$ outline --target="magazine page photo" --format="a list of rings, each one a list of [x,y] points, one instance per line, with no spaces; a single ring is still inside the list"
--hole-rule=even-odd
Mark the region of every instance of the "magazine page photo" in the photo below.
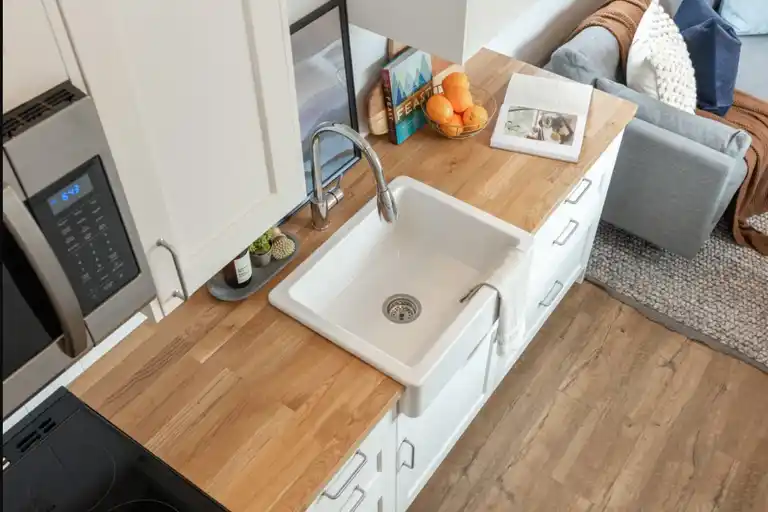
[[[577,115],[554,112],[532,108],[512,106],[508,108],[504,131],[506,135],[568,146],[572,146],[574,142],[574,135],[578,119]]]

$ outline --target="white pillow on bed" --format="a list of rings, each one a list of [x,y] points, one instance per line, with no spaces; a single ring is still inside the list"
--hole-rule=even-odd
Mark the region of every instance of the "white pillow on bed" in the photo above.
[[[676,24],[660,5],[658,0],[654,0],[642,18],[631,44],[627,61],[626,82],[628,87],[689,113],[694,113],[696,106],[696,83],[693,65],[685,42]]]

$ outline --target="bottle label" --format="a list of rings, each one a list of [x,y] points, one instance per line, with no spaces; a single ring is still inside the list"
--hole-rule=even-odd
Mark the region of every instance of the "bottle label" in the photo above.
[[[237,282],[239,284],[246,282],[252,277],[252,269],[249,252],[245,252],[247,253],[241,257],[234,260],[234,264]]]

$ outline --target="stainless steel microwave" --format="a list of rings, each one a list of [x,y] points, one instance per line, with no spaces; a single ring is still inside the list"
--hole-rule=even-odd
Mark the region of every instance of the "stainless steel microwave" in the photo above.
[[[3,115],[2,130],[3,149],[2,304],[2,346],[3,418],[8,415],[154,298],[156,293],[110,150],[92,99],[67,82]]]

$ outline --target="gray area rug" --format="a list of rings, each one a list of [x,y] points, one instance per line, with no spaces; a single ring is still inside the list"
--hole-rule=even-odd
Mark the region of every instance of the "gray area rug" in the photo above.
[[[689,260],[663,250],[606,223],[601,222],[587,271],[587,279],[603,288],[616,298],[634,307],[651,319],[677,332],[741,359],[768,373],[768,258],[751,249],[736,245],[726,226],[722,224],[716,227],[710,239],[704,246],[695,259]],[[752,224],[761,231],[768,232],[768,214],[753,218]]]

